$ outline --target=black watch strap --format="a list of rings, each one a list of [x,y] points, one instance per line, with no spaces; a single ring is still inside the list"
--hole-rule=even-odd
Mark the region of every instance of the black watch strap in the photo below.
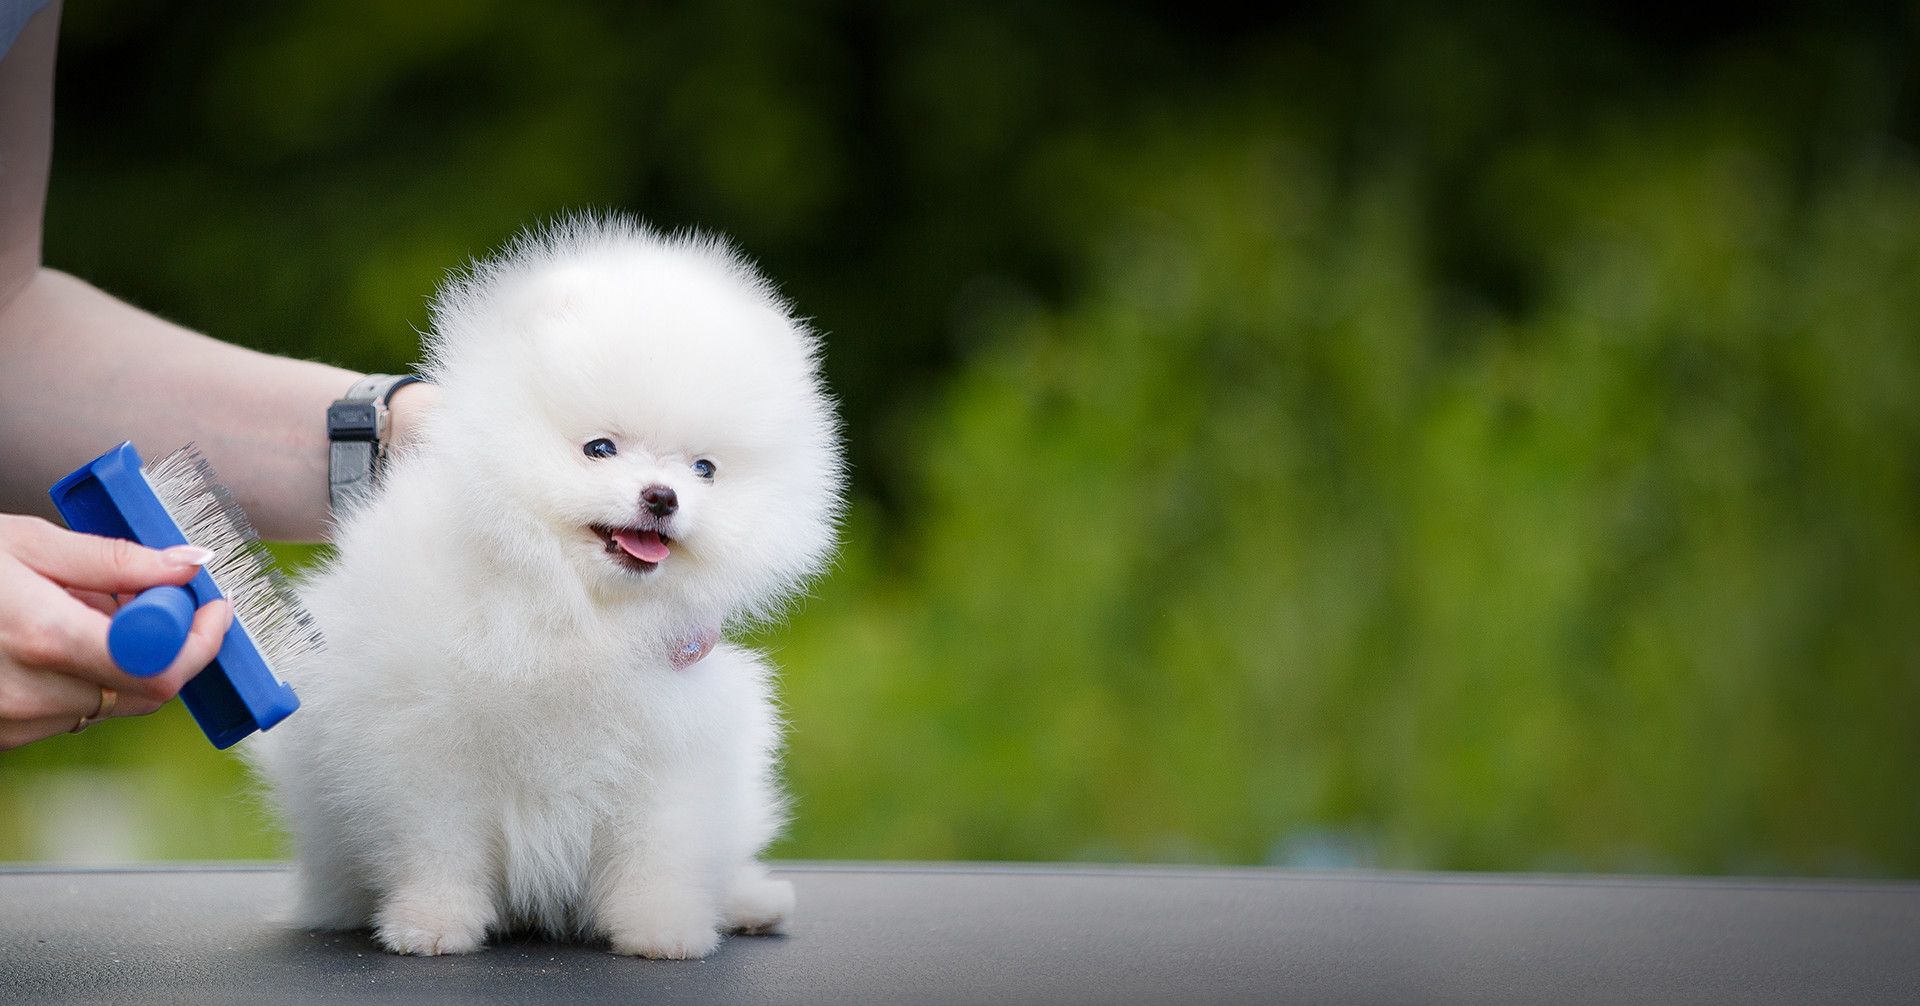
[[[331,404],[326,414],[329,443],[329,497],[332,510],[337,516],[371,494],[380,474],[390,430],[388,405],[395,391],[421,379],[410,375],[374,374],[357,381],[344,397]]]

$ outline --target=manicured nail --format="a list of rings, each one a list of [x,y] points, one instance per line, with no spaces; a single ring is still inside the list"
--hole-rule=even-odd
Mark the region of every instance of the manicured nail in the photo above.
[[[191,545],[179,545],[165,549],[160,553],[163,561],[169,564],[185,568],[191,568],[203,566],[213,558],[214,554],[210,549]]]

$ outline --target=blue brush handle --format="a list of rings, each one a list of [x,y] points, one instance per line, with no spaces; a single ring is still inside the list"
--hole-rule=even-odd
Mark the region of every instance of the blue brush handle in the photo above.
[[[113,616],[108,635],[108,649],[115,663],[130,675],[145,677],[157,675],[170,666],[185,644],[196,609],[195,597],[189,589],[171,585],[148,588],[122,606]]]

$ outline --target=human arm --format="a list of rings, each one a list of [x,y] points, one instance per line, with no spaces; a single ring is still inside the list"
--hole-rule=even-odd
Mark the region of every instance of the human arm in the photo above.
[[[54,481],[122,439],[132,439],[146,457],[158,457],[194,441],[264,536],[276,540],[324,540],[328,527],[326,407],[361,376],[339,368],[264,354],[208,338],[131,307],[64,273],[39,267],[0,311],[0,454],[0,511],[50,514],[46,490]],[[394,439],[400,443],[411,433],[434,390],[413,384],[397,392],[392,401]]]
[[[154,458],[192,440],[199,446],[267,538],[318,541],[328,530],[325,410],[359,375],[320,364],[269,356],[207,338],[123,303],[82,281],[42,266],[41,237],[51,148],[53,71],[59,4],[37,13],[0,62],[0,750],[72,730],[103,716],[141,714],[157,708],[212,659],[232,618],[224,600],[198,610],[187,642],[172,666],[153,678],[130,678],[113,665],[106,648],[108,618],[118,596],[189,579],[206,557],[192,550],[159,552],[128,542],[72,533],[31,515],[52,512],[46,490],[57,479],[122,439],[132,439]],[[405,442],[434,392],[415,384],[392,399],[394,441]]]
[[[56,2],[35,16],[0,63],[0,511],[51,515],[46,489],[60,477],[122,439],[132,439],[148,458],[194,441],[265,537],[278,540],[321,541],[328,530],[326,408],[360,376],[340,368],[261,353],[203,336],[134,307],[41,262],[41,237],[51,151],[54,56],[60,6]],[[393,440],[404,444],[436,392],[413,384],[392,399]]]

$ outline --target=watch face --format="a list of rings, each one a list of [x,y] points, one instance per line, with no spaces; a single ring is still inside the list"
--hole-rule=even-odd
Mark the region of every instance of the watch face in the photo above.
[[[346,441],[376,442],[380,431],[376,406],[371,402],[336,401],[328,408],[327,419],[329,439],[337,442]]]

